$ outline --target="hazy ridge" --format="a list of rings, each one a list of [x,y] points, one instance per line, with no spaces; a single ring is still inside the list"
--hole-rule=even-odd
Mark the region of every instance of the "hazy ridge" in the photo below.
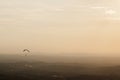
[[[104,57],[100,56],[102,57],[98,56],[72,56],[66,55],[68,56],[60,55],[48,55],[42,54],[36,55],[30,54],[27,56],[26,56],[23,54],[0,54],[0,63],[5,63],[3,62],[7,63],[11,62],[9,63],[16,62],[25,62],[23,61],[31,62],[40,62],[55,63],[72,63],[85,64],[100,66],[110,66],[114,65],[112,66],[120,65],[120,58],[118,57]]]

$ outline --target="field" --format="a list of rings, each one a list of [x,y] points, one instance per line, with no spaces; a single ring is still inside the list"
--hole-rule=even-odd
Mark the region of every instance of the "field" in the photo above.
[[[0,80],[120,80],[120,67],[118,66],[101,67],[94,67],[80,64],[66,63],[53,63],[37,62],[19,62],[15,63],[0,63]]]

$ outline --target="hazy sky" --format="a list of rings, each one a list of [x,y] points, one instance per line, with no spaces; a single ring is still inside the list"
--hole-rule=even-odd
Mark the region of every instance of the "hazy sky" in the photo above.
[[[120,0],[0,0],[0,53],[17,53],[21,52],[22,49],[26,48],[30,49],[34,52],[46,52],[50,54],[52,53],[63,54],[67,53],[74,54],[79,54],[84,53],[88,54],[105,55],[118,55],[120,52],[120,5],[119,7]]]

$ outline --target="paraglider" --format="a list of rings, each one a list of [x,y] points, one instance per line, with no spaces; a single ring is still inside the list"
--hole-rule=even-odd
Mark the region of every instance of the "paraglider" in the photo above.
[[[25,50],[24,48],[23,53],[25,53],[25,56],[29,55],[27,54],[30,53],[30,50],[26,49]]]

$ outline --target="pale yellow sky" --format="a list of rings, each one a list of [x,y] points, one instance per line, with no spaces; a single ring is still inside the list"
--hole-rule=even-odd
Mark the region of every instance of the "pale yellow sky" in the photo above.
[[[120,7],[119,5],[120,1],[118,0],[65,0],[0,0],[0,53],[17,53],[21,52],[22,49],[27,48],[34,52],[46,52],[50,54],[53,53],[61,54],[63,53],[78,54],[85,53],[90,54],[92,53],[98,55],[118,55],[118,53],[120,53],[120,22]]]

